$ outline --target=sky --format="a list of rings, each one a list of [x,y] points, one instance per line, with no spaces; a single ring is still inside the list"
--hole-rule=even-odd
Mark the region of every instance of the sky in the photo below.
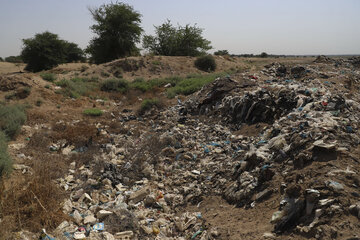
[[[142,14],[142,24],[145,34],[154,34],[154,26],[162,25],[168,18],[174,25],[179,24],[183,26],[187,24],[194,25],[204,29],[203,36],[210,41],[213,48],[210,52],[227,49],[231,54],[239,54],[250,53],[257,54],[264,52],[271,54],[304,55],[333,54],[360,54],[360,0],[218,0],[124,0],[123,2],[132,5],[134,9]],[[94,23],[87,7],[97,7],[105,3],[110,3],[110,0],[0,0],[0,58],[20,54],[22,47],[22,39],[32,37],[37,33],[49,31],[58,35],[62,39],[76,43],[84,49],[94,35],[89,28]]]

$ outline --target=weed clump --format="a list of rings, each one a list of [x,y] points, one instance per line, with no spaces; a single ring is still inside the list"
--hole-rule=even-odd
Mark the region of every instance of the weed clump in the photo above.
[[[144,99],[139,110],[138,111],[139,115],[141,115],[145,113],[147,111],[154,107],[158,107],[158,108],[162,106],[161,102],[156,98],[152,98],[154,99]]]
[[[62,89],[58,92],[66,96],[73,98],[78,98],[81,96],[89,96],[90,93],[95,89],[97,85],[96,80],[97,82],[97,79],[79,78],[74,78],[70,80],[64,79],[60,81],[56,82],[56,85],[62,87]]]
[[[202,56],[197,58],[194,63],[196,68],[203,71],[210,72],[215,71],[216,67],[216,63],[214,57],[210,55],[205,55],[207,56]]]
[[[4,132],[0,131],[0,177],[4,175],[5,174],[10,173],[10,172],[12,168],[12,160],[9,155],[7,151],[7,141],[6,136]]]
[[[105,80],[101,85],[101,90],[107,92],[119,92],[124,93],[128,91],[129,87],[129,83],[124,79],[107,79],[109,80]]]
[[[24,107],[20,105],[4,105],[0,106],[0,129],[11,139],[12,139],[19,133],[21,126],[22,125],[23,125],[26,120],[26,115],[24,109]]]
[[[46,81],[53,82],[56,80],[56,75],[52,73],[41,73],[40,75],[42,79]]]
[[[101,116],[103,114],[102,110],[96,108],[92,108],[90,109],[85,109],[83,112],[84,115],[93,116]]]

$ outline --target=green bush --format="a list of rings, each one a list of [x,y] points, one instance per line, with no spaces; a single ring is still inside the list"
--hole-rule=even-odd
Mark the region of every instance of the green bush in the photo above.
[[[56,79],[56,75],[52,73],[41,73],[40,75],[42,79],[50,82],[54,82]]]
[[[101,91],[112,92],[118,92],[125,93],[129,88],[129,83],[124,79],[107,79],[109,80],[105,80],[101,85]]]
[[[60,81],[56,82],[56,85],[61,87],[63,88],[57,92],[60,93],[66,96],[73,98],[78,98],[81,96],[89,96],[92,90],[93,91],[97,86],[97,79],[79,78],[74,78],[70,80],[64,79]]]
[[[12,139],[19,133],[21,126],[22,125],[23,125],[26,120],[26,115],[24,109],[24,107],[19,105],[4,105],[0,106],[0,129],[11,139]]]
[[[101,116],[103,114],[102,110],[96,108],[92,108],[90,109],[85,109],[83,112],[84,115],[93,116]]]
[[[152,98],[154,99],[144,99],[138,112],[141,115],[152,108],[152,107],[156,106],[157,107],[161,107],[161,103],[160,102],[157,98]]]
[[[207,56],[202,56],[197,58],[195,61],[195,66],[200,70],[209,72],[214,71],[215,71],[216,67],[216,63],[214,57],[210,55],[205,55]]]
[[[5,174],[11,173],[10,172],[12,168],[12,160],[9,155],[7,151],[7,141],[6,136],[4,132],[0,131],[0,177]]]

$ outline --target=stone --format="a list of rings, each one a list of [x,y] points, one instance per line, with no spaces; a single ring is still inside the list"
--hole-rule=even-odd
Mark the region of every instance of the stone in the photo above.
[[[79,210],[75,210],[72,215],[73,215],[73,217],[75,221],[78,225],[81,225],[83,220],[83,219],[79,212],[77,211]]]
[[[155,204],[156,200],[155,196],[152,194],[149,195],[145,197],[147,198],[145,198],[144,203],[146,207],[150,207],[154,205],[152,204]]]
[[[92,215],[88,215],[90,216],[86,216],[84,219],[84,223],[85,225],[88,224],[92,225],[96,223],[97,219]]]
[[[100,210],[99,212],[98,210],[97,217],[97,218],[101,220],[102,219],[105,217],[110,215],[114,213],[113,212],[105,210]]]
[[[115,237],[111,234],[108,232],[102,232],[101,235],[102,239],[105,240],[115,240]]]
[[[150,192],[148,188],[147,187],[143,187],[143,188],[137,191],[132,193],[129,197],[129,200],[135,202],[133,203],[137,203],[145,199],[145,198],[149,193]]]
[[[276,239],[276,237],[273,233],[267,232],[263,234],[263,239]]]

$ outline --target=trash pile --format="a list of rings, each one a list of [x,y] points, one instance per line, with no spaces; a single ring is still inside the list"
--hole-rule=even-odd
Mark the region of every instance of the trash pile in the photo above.
[[[86,165],[73,162],[67,175],[58,180],[58,184],[70,194],[70,198],[65,201],[62,209],[71,219],[60,224],[52,235],[59,239],[223,239],[216,227],[208,225],[201,211],[187,211],[188,205],[200,206],[205,198],[215,195],[221,196],[230,203],[246,209],[256,208],[269,198],[277,203],[278,209],[272,213],[272,218],[260,221],[272,222],[274,234],[293,233],[307,238],[328,239],[342,236],[343,229],[356,231],[359,222],[345,222],[338,226],[331,226],[335,220],[351,217],[352,221],[360,219],[360,183],[358,161],[351,153],[360,143],[359,133],[360,107],[358,97],[349,98],[341,83],[325,83],[319,74],[324,72],[330,76],[341,76],[337,71],[326,72],[315,66],[308,65],[291,67],[275,63],[265,67],[256,77],[240,82],[228,77],[218,79],[203,88],[187,100],[155,114],[148,118],[129,117],[133,113],[121,110],[120,117],[113,115],[114,121],[118,121],[126,131],[114,134],[107,125],[98,124],[99,134],[106,135],[112,140],[102,146],[94,161]],[[255,125],[260,134],[252,135],[238,134],[238,130]],[[354,78],[358,76],[359,72],[352,72]]]

